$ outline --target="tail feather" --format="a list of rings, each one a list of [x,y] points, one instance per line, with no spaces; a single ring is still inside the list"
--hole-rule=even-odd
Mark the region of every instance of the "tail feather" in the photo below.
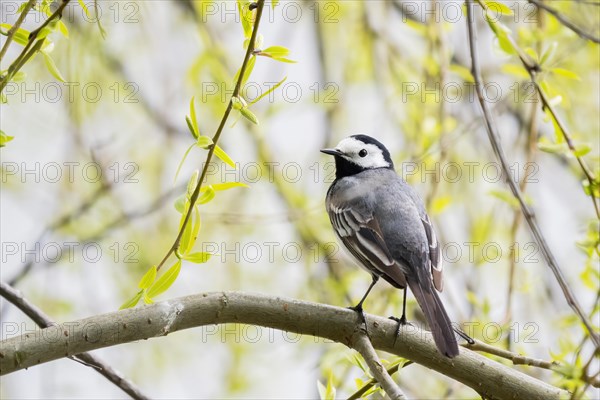
[[[435,343],[439,351],[446,356],[450,358],[454,357],[459,354],[458,344],[450,320],[438,295],[432,287],[425,288],[413,279],[408,279],[408,284],[427,320]]]

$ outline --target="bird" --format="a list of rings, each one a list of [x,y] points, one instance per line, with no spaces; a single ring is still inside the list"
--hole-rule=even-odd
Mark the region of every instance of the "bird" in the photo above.
[[[335,179],[327,191],[325,203],[329,218],[337,236],[362,267],[372,275],[372,281],[366,292],[357,305],[350,308],[358,312],[366,327],[363,303],[377,282],[382,278],[396,288],[405,290],[401,318],[390,317],[398,322],[397,338],[401,326],[407,323],[405,314],[407,286],[411,290],[424,314],[429,326],[438,351],[451,359],[459,354],[458,344],[448,315],[437,292],[443,291],[443,269],[440,247],[431,221],[417,192],[396,173],[389,151],[381,142],[366,134],[356,134],[341,140],[335,148],[322,149],[321,152],[333,156],[335,160]]]

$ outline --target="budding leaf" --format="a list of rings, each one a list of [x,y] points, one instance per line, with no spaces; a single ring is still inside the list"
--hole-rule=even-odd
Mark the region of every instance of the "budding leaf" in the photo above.
[[[58,80],[62,82],[65,82],[65,80],[61,73],[58,69],[54,61],[48,54],[44,53],[42,53],[44,57],[45,64],[49,72]]]
[[[198,264],[201,263],[205,263],[210,259],[211,255],[210,253],[204,252],[197,252],[185,256],[184,259],[191,262]]]
[[[152,266],[144,275],[137,286],[141,289],[146,289],[150,287],[155,280],[157,274],[157,270],[156,266]]]
[[[203,193],[198,199],[197,203],[200,204],[205,204],[211,201],[215,196],[215,191],[211,184],[208,186],[204,187]]]
[[[9,136],[5,134],[1,129],[0,132],[0,148],[6,146],[6,142],[7,143],[13,140],[14,138],[13,136]]]
[[[236,167],[235,163],[234,162],[230,157],[220,146],[216,145],[215,146],[214,151],[214,155],[230,166],[235,169]]]
[[[153,285],[148,289],[147,293],[148,297],[153,298],[160,294],[164,292],[173,284],[180,272],[181,266],[181,260],[178,260],[175,264],[166,271],[159,279],[155,281]],[[142,294],[140,291],[140,298]]]
[[[259,122],[257,117],[247,108],[242,108],[240,111],[243,116],[254,124],[259,125]]]
[[[209,137],[207,136],[199,136],[197,139],[196,146],[201,148],[206,149],[212,145],[213,144],[213,140]]]
[[[190,102],[190,117],[193,130],[194,137],[196,138],[200,135],[197,122],[196,112],[195,111],[194,98],[193,96]]]
[[[129,300],[124,303],[120,306],[120,310],[134,307],[138,303],[142,296],[144,292],[144,290],[140,290],[136,295]]]

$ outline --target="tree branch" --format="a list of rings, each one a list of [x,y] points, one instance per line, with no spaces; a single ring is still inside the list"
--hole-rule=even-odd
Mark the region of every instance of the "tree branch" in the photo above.
[[[513,195],[518,201],[522,212],[534,237],[540,248],[548,265],[558,282],[568,303],[586,327],[596,347],[600,349],[600,337],[595,331],[587,316],[583,311],[579,303],[568,284],[564,275],[537,223],[534,212],[525,201],[517,183],[513,179],[504,151],[501,145],[497,129],[487,103],[483,95],[482,80],[476,41],[476,33],[472,7],[474,7],[473,0],[466,0],[468,39],[472,64],[471,69],[474,80],[474,85],[484,118],[487,133],[494,152],[501,166],[504,175]]]
[[[385,369],[379,359],[365,331],[362,326],[357,330],[353,348],[360,353],[367,364],[373,375],[390,399],[395,400],[407,399],[407,398]]]
[[[75,356],[74,360],[92,367],[114,384],[134,399],[144,400],[150,398],[142,393],[140,389],[127,379],[119,372],[115,370],[110,366],[104,363],[101,359],[94,355],[87,353],[80,353]],[[56,325],[43,311],[23,297],[21,293],[6,283],[0,281],[0,295],[15,306],[35,322],[40,328],[46,328]]]
[[[328,339],[352,347],[356,346],[354,333],[358,322],[355,312],[347,309],[293,299],[235,292],[220,292],[192,295],[131,309],[126,309],[50,327],[38,331],[0,341],[0,375],[6,374],[82,352],[165,335],[169,333],[194,327],[230,323],[244,323]],[[386,318],[367,315],[372,345],[376,348],[411,360],[461,382],[477,391],[487,399],[556,399],[567,396],[567,392],[463,348],[460,355],[452,359],[442,356],[434,345],[431,334],[409,325],[403,327],[395,342],[397,323]]]
[[[579,36],[584,39],[589,40],[595,43],[600,43],[600,38],[596,37],[591,34],[586,32],[570,21],[566,18],[557,10],[545,4],[541,1],[537,0],[526,0],[530,3],[535,5],[539,8],[544,10],[553,16],[563,25],[571,30]]]

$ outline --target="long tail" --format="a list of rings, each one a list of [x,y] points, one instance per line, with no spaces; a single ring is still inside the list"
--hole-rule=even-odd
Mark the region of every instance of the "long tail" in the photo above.
[[[434,341],[439,351],[446,356],[450,358],[454,357],[459,354],[458,344],[450,320],[440,299],[433,287],[425,288],[413,279],[408,279],[408,284],[418,303],[424,313],[432,333]]]

